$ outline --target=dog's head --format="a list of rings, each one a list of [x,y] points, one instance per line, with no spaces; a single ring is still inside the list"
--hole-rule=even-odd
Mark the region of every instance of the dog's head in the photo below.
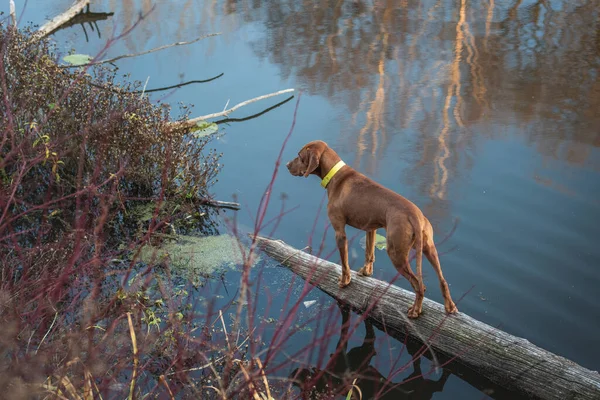
[[[298,152],[298,156],[286,164],[289,171],[293,176],[302,176],[307,177],[311,174],[315,174],[319,175],[319,168],[321,156],[328,149],[328,145],[325,142],[317,140],[318,141],[313,141],[307,144]]]

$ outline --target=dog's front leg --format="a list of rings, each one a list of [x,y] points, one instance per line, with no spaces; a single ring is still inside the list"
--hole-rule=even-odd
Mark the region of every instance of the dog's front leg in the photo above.
[[[350,284],[351,280],[350,268],[348,262],[348,254],[347,239],[345,231],[345,224],[338,224],[337,226],[332,224],[335,231],[336,243],[340,254],[342,269],[342,274],[338,284],[340,288],[344,288]]]
[[[366,236],[365,261],[364,265],[358,272],[359,275],[366,276],[371,276],[373,273],[373,265],[375,258],[374,253],[376,233],[376,229],[371,231],[367,231]]]

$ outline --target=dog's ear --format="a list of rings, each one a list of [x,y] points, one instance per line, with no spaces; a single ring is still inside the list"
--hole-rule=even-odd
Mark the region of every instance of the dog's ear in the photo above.
[[[304,157],[307,163],[307,168],[304,175],[305,178],[309,176],[319,165],[320,153],[313,147],[308,147],[304,149]]]

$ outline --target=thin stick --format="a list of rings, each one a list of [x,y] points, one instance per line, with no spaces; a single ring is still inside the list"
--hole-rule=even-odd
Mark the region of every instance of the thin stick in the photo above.
[[[190,84],[201,83],[206,83],[215,80],[224,75],[224,73],[220,73],[220,74],[210,78],[202,80],[193,80],[174,85],[167,86],[150,89],[145,90],[145,93],[148,93],[168,90],[182,87]],[[136,93],[140,91],[138,91],[132,91],[132,93]]]
[[[138,360],[138,353],[136,336],[133,325],[130,312],[128,312],[127,315],[130,332],[132,342],[133,350],[134,363],[131,382],[130,387],[130,392],[127,400],[132,400],[135,387],[135,383],[137,375],[137,370],[139,361]]]
[[[237,348],[239,348],[238,341],[239,343],[240,333],[240,329],[237,330],[237,335],[235,343]]]
[[[212,389],[214,390],[224,398],[222,399],[226,399],[226,397],[224,393],[221,390],[214,386],[203,386],[203,388]]]
[[[58,312],[56,312],[53,320],[50,327],[49,328],[40,342],[35,352],[35,354],[37,354],[41,346],[48,335],[53,327],[56,321],[58,314]]]
[[[176,399],[175,398],[166,380],[164,375],[160,375],[159,378],[160,382],[165,386],[168,392],[171,399],[172,400]]]
[[[270,111],[271,111],[281,106],[289,101],[294,98],[294,94],[285,99],[255,114],[254,114],[240,118],[230,118],[228,117],[215,121],[217,125],[225,123],[237,122],[241,122],[253,119],[263,115]]]
[[[140,96],[140,99],[142,99],[144,95],[150,76],[148,76],[145,83]]]
[[[243,345],[247,342],[256,329],[257,328],[253,328],[251,332],[246,337],[239,345],[236,345],[236,349],[241,349]]]
[[[220,35],[220,33],[211,33],[189,41],[177,42],[166,45],[161,46],[142,52],[122,55],[112,58],[98,61],[86,64],[78,65],[60,65],[59,68],[64,68],[85,67],[102,64],[109,63],[125,58],[135,57],[147,54],[166,49],[172,47],[191,44],[207,38],[215,36]]]
[[[256,356],[255,360],[258,365],[260,369],[261,376],[262,376],[265,387],[267,398],[269,400],[273,399],[271,395],[270,389],[263,366],[259,358],[257,357]]]
[[[189,372],[198,371],[202,370],[211,366],[215,363],[217,363],[228,357],[225,355],[215,359],[215,360],[201,366],[177,371],[170,372],[166,374],[166,376],[170,376],[174,375],[178,373]]]
[[[293,92],[295,89],[291,88],[287,89],[261,96],[242,102],[224,111],[206,115],[180,122],[175,122],[172,124],[181,124],[185,126],[192,126],[203,120],[224,116],[227,116],[234,111],[242,107],[254,102],[266,99],[272,97],[287,93]]]
[[[28,350],[30,345],[30,343],[34,334],[35,334],[35,330],[32,330],[30,337],[27,343],[25,354],[28,354]]]
[[[68,21],[85,8],[90,2],[90,0],[77,0],[71,7],[61,14],[58,15],[38,29],[35,35],[32,37],[31,42],[35,42],[49,35],[60,26]]]
[[[224,73],[215,76],[207,79],[201,80],[193,80],[174,85],[143,90],[144,93],[148,93],[162,91],[179,88],[185,86],[192,84],[199,83],[206,83],[214,80],[224,75]],[[108,90],[118,93],[142,93],[142,90],[137,90],[129,91],[123,90],[116,86],[110,86],[98,84],[90,82],[90,85],[101,89]]]
[[[88,380],[93,386],[96,390],[97,395],[100,400],[103,400],[101,393],[98,387],[95,382],[91,373],[86,367],[85,369],[85,373],[84,373]]]
[[[238,363],[243,374],[246,379],[246,381],[248,384],[249,388],[252,392],[255,400],[261,400],[261,399],[258,394],[258,390],[257,389],[245,368],[244,367],[242,360],[235,360],[233,361]]]
[[[230,202],[214,200],[207,200],[202,203],[202,204],[208,206],[216,208],[225,208],[235,210],[240,210],[240,204],[235,202]]]
[[[222,312],[223,311],[219,310],[219,314],[222,324],[228,348],[230,352],[232,351],[231,344],[230,344],[227,331],[223,316]]]

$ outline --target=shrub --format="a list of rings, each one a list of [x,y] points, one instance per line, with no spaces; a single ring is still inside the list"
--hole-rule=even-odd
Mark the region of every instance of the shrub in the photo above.
[[[162,360],[169,365],[181,363],[189,367],[206,360],[198,359],[198,349],[207,347],[206,342],[190,340],[182,292],[169,283],[169,269],[163,269],[156,273],[152,262],[138,264],[137,259],[143,243],[158,244],[174,232],[214,232],[210,211],[202,206],[219,171],[219,155],[207,149],[211,139],[199,139],[171,122],[169,106],[152,104],[147,97],[132,92],[140,87],[140,83],[118,83],[115,70],[105,67],[72,71],[58,66],[58,51],[45,40],[31,41],[32,29],[17,31],[0,24],[0,241],[1,276],[0,289],[0,320],[3,325],[0,335],[0,390],[11,392],[11,398],[28,397],[37,391],[77,395],[117,389],[125,380],[133,382],[132,390],[124,386],[117,392],[134,393],[136,371],[152,352],[157,353],[151,366]],[[188,107],[182,107],[180,121],[188,118]],[[135,337],[135,332],[146,332],[144,336]]]

